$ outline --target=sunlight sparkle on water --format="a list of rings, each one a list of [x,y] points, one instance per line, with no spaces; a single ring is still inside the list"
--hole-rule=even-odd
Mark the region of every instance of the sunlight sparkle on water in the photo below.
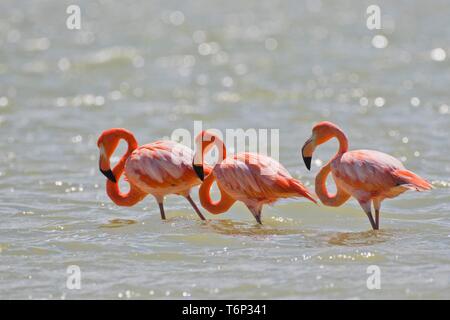
[[[388,44],[388,39],[383,35],[375,35],[372,39],[372,44],[375,48],[379,49],[386,48]]]
[[[374,102],[375,106],[379,107],[383,107],[385,103],[385,99],[382,97],[378,97],[376,98],[375,98]]]
[[[440,48],[435,48],[430,52],[430,56],[432,60],[437,61],[444,61],[446,58],[446,53],[444,49]]]
[[[412,97],[410,101],[411,105],[415,107],[418,107],[420,104],[420,99],[417,97]]]

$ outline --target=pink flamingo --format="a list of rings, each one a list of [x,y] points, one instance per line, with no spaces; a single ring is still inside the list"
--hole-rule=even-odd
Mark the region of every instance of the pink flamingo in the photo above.
[[[183,196],[187,199],[201,220],[206,220],[190,196],[191,187],[201,184],[192,166],[193,151],[187,147],[172,141],[158,141],[138,147],[136,139],[130,131],[120,128],[113,128],[103,132],[100,136],[97,143],[100,150],[100,157],[99,164],[101,172],[108,178],[106,188],[108,195],[114,203],[120,206],[132,206],[140,201],[149,194],[154,196],[159,205],[161,218],[165,220],[165,215],[163,203],[164,197],[169,194],[175,194]],[[115,167],[111,171],[110,159],[122,138],[129,144],[127,150]],[[118,182],[124,171],[131,188],[128,193],[124,194],[120,191]],[[205,171],[210,171],[211,167],[206,167]]]
[[[367,215],[374,231],[379,229],[379,219],[381,203],[385,198],[394,198],[408,190],[424,191],[432,188],[431,184],[412,172],[407,170],[400,161],[389,155],[377,151],[365,150],[348,151],[348,139],[340,128],[331,122],[320,122],[312,128],[312,136],[304,145],[302,149],[302,155],[306,166],[310,171],[312,155],[316,147],[335,137],[339,142],[339,149],[337,153],[326,165],[322,167],[315,179],[315,192],[323,204],[336,207],[342,205],[352,196],[357,200]],[[329,195],[326,186],[326,180],[330,171],[337,187],[336,195]],[[374,221],[371,210],[372,202],[374,207],[376,216]]]
[[[301,182],[293,178],[283,166],[272,158],[258,154],[250,153],[240,153],[231,157],[226,157],[226,147],[220,138],[212,132],[203,131],[196,137],[196,151],[194,155],[194,168],[201,180],[205,180],[199,188],[199,195],[202,206],[211,213],[218,214],[225,212],[237,201],[242,201],[249,209],[259,224],[261,224],[261,214],[263,205],[273,203],[281,198],[304,197],[316,203],[313,196]],[[214,145],[218,147],[219,160],[210,173],[205,176],[204,171],[204,156]],[[214,202],[210,196],[210,192],[213,182],[216,181],[221,194],[220,201]]]

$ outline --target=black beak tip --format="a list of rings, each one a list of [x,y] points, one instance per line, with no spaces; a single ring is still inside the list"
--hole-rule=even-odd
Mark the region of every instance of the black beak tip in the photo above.
[[[204,181],[204,173],[203,166],[201,165],[197,165],[193,164],[193,167],[195,172],[201,181]]]
[[[311,165],[312,157],[307,157],[303,156],[303,159],[306,167],[309,171],[311,169]]]
[[[118,182],[117,181],[113,173],[110,169],[108,170],[101,170],[100,168],[100,170],[105,176],[106,177],[111,181],[114,183]]]

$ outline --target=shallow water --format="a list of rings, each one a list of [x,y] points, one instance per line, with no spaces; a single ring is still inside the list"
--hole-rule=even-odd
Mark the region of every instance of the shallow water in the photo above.
[[[450,58],[435,62],[429,52],[441,47],[450,55],[449,1],[380,1],[383,31],[367,30],[365,11],[370,2],[357,0],[318,4],[313,1],[227,1],[219,7],[211,1],[106,1],[78,1],[82,11],[82,29],[76,32],[65,27],[67,1],[2,1],[0,5],[0,158],[0,298],[67,299],[92,298],[173,298],[182,299],[211,298],[322,298],[368,299],[389,298],[450,298],[450,200],[449,105]],[[272,128],[280,130],[280,160],[293,175],[310,186],[321,162],[325,162],[337,148],[334,142],[319,148],[311,173],[306,170],[299,156],[299,147],[309,136],[312,123],[326,119],[338,123],[348,134],[351,148],[377,149],[401,158],[405,166],[433,182],[435,189],[426,193],[410,192],[383,204],[380,232],[369,231],[368,219],[353,199],[339,209],[316,206],[303,200],[282,201],[263,211],[264,226],[256,225],[246,207],[238,203],[227,213],[201,223],[184,198],[172,196],[166,200],[167,221],[161,221],[156,203],[150,197],[132,208],[116,207],[104,192],[104,178],[98,171],[96,138],[103,129],[120,126],[133,130],[141,144],[169,135],[177,128],[193,129],[193,121],[202,120],[204,128]],[[67,266],[78,265],[81,271],[81,290],[67,289]],[[381,268],[381,290],[369,290],[366,285],[369,265]],[[389,44],[383,49],[374,48],[371,41],[376,34],[384,34]]]

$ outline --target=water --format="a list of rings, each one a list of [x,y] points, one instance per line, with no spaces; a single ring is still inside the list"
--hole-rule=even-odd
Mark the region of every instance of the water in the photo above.
[[[450,202],[449,103],[450,59],[443,57],[439,48],[450,54],[448,20],[450,5],[449,1],[380,1],[383,31],[367,30],[365,10],[371,1],[314,2],[284,1],[227,1],[219,6],[209,1],[78,1],[82,11],[82,29],[78,31],[65,28],[67,1],[2,1],[0,5],[0,174],[0,298],[46,299],[141,298],[213,299],[224,298],[371,298],[449,298],[450,248]],[[167,222],[161,222],[157,205],[151,197],[131,208],[116,207],[105,194],[103,177],[98,171],[96,139],[103,129],[120,126],[133,130],[141,144],[169,135],[177,128],[192,130],[194,120],[202,120],[204,128],[280,128],[280,160],[292,174],[311,186],[320,161],[314,162],[311,173],[306,170],[298,154],[302,143],[308,138],[313,122],[332,119],[347,131],[352,149],[367,148],[387,152],[403,160],[407,167],[433,182],[435,189],[427,193],[409,192],[394,200],[384,201],[380,232],[369,231],[369,221],[353,199],[340,208],[319,207],[302,200],[283,201],[263,211],[264,227],[256,226],[248,210],[241,204],[203,224],[183,198],[172,196],[166,200]],[[68,290],[66,269],[72,264],[81,268],[81,290]],[[366,285],[369,265],[381,268],[381,290],[369,290]],[[316,159],[325,162],[338,147],[332,142],[318,149]]]

